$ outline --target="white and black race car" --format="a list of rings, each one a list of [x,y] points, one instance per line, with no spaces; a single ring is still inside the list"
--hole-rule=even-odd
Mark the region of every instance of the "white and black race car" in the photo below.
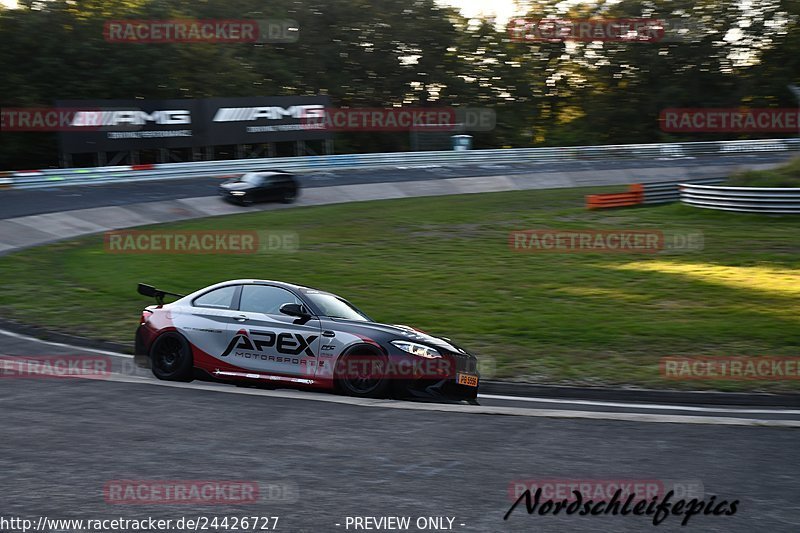
[[[140,284],[138,293],[156,298],[158,305],[149,306],[143,311],[136,335],[135,349],[137,365],[151,368],[157,379],[188,381],[196,378],[236,382],[242,384],[274,386],[278,384],[332,390],[350,395],[364,397],[408,396],[476,402],[479,381],[476,357],[445,338],[436,337],[410,327],[377,323],[343,298],[327,292],[283,282],[245,279],[222,282],[183,296]],[[170,295],[179,299],[165,305],[164,297]]]

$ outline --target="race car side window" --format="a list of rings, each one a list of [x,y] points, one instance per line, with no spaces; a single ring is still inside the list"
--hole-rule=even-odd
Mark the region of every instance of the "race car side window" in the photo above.
[[[236,285],[228,286],[212,290],[198,297],[193,300],[193,305],[197,307],[204,307],[220,309],[232,309],[233,299],[237,289]]]
[[[280,314],[280,307],[286,303],[292,303],[303,304],[293,293],[282,288],[264,285],[243,285],[239,310],[246,312],[254,312],[268,314]]]

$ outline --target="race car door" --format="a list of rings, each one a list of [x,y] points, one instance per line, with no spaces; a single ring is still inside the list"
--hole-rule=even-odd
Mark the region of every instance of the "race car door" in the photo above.
[[[233,307],[238,300],[239,285],[229,285],[219,288],[213,289],[195,298],[190,305],[177,308],[172,314],[172,319],[175,326],[194,346],[203,352],[214,357],[219,357],[230,344],[234,333],[230,331],[234,325],[238,325],[237,318],[239,314]]]
[[[316,372],[320,343],[320,321],[315,318],[303,319],[281,313],[279,308],[286,303],[303,304],[293,293],[281,287],[259,284],[247,284],[242,286],[238,317],[238,323],[230,326],[234,338],[226,351],[225,360],[237,366],[260,373],[301,378],[312,378]]]

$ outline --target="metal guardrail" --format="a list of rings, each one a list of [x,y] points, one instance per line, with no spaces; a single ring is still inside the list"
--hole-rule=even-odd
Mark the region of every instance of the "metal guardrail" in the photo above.
[[[0,188],[7,188],[11,187],[12,183],[11,172],[0,172]]]
[[[682,181],[671,181],[648,183],[643,184],[643,204],[651,204],[675,202],[680,200],[680,183],[696,185],[707,185],[721,183],[725,181],[726,177],[713,177],[711,178],[701,178]]]
[[[776,188],[726,187],[681,183],[680,188],[680,198],[682,203],[702,208],[753,213],[782,214],[800,214],[800,188]]]
[[[679,180],[645,183],[630,184],[626,192],[616,193],[593,194],[586,196],[586,208],[591,209],[600,209],[633,206],[645,204],[656,204],[680,201],[680,184],[710,184],[723,182],[727,179],[723,177],[712,177],[710,178],[697,178],[683,181]]]
[[[318,171],[348,169],[374,169],[390,167],[410,167],[422,165],[452,166],[484,163],[488,164],[553,161],[616,159],[657,159],[688,158],[704,155],[736,155],[772,152],[800,151],[800,139],[786,139],[696,142],[690,143],[613,145],[599,146],[507,149],[461,151],[411,152],[249,159],[88,168],[51,169],[12,172],[10,178],[13,188],[38,188],[58,186],[211,177],[274,168],[302,173]]]

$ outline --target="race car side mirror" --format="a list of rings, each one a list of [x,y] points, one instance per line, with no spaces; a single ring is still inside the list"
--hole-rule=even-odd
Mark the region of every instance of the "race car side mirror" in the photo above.
[[[284,303],[280,308],[280,312],[287,315],[299,317],[306,318],[311,316],[304,306],[294,303]]]

